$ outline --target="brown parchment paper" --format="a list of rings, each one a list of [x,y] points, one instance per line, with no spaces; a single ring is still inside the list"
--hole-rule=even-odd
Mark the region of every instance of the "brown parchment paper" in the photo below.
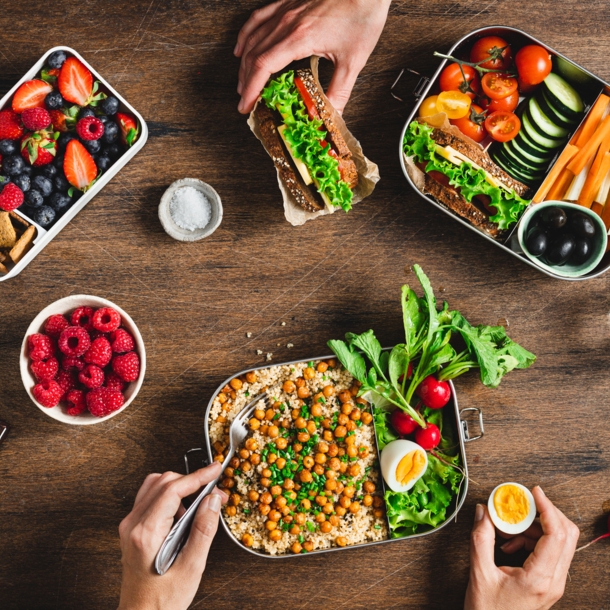
[[[364,156],[360,143],[350,132],[340,114],[334,109],[324,94],[324,100],[332,110],[333,120],[344,138],[347,145],[350,150],[358,172],[359,182],[354,191],[353,204],[357,204],[372,193],[380,177],[378,166]],[[277,175],[279,187],[282,194],[284,211],[286,220],[294,226],[299,226],[316,217],[333,213],[337,211],[343,212],[342,208],[334,208],[330,209],[327,205],[324,210],[317,212],[310,212],[305,210],[297,204],[294,198],[283,183],[278,171]],[[254,135],[265,145],[260,135],[259,125],[253,109],[247,122]],[[310,63],[314,78],[320,89],[322,91],[318,78],[318,69],[319,57],[312,55]],[[262,103],[259,98],[257,103]]]

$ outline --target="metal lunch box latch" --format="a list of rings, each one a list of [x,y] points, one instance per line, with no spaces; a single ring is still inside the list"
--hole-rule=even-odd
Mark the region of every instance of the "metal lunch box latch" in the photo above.
[[[205,453],[203,448],[192,448],[187,451],[184,455],[185,469],[186,474],[189,474],[195,470],[205,467],[209,465],[209,461]],[[191,461],[194,457],[194,454],[200,454],[197,463],[196,467],[191,468]]]
[[[465,408],[460,411],[460,420],[463,432],[464,438],[464,442],[468,442],[478,440],[484,436],[484,429],[483,416],[482,409],[474,407],[468,407],[470,408]],[[478,416],[478,422],[480,433],[476,436],[470,436],[468,421],[462,417],[466,413],[476,413]]]
[[[2,442],[8,432],[9,428],[8,424],[4,423],[5,422],[0,421],[0,443]]]
[[[396,99],[402,102],[405,101],[394,93],[395,85],[397,85],[403,75],[405,71],[420,77],[418,83],[412,93],[417,101],[421,96],[428,85],[430,81],[430,78],[423,76],[418,72],[410,68],[403,68],[395,80],[390,89],[391,95]]]

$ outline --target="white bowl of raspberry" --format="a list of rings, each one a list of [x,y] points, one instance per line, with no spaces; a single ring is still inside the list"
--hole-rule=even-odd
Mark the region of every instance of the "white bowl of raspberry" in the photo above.
[[[146,363],[145,348],[141,334],[131,317],[117,305],[103,298],[87,295],[70,295],[51,304],[41,311],[31,323],[23,340],[20,357],[20,367],[23,384],[32,401],[47,415],[63,423],[75,425],[88,425],[103,422],[123,411],[133,402],[141,387],[145,375]]]

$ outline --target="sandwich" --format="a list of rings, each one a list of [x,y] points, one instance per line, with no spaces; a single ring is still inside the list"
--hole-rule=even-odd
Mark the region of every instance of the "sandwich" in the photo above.
[[[504,237],[508,229],[515,225],[530,202],[531,188],[514,179],[498,166],[481,147],[449,130],[433,126],[420,119],[412,122],[406,132],[402,148],[407,159],[423,172],[424,179],[423,188],[425,193],[430,195],[441,204],[493,238]]]
[[[347,212],[351,209],[355,190],[359,181],[358,172],[350,150],[334,118],[335,112],[324,95],[311,69],[297,69],[287,71],[270,81],[263,91],[254,112],[259,125],[260,137],[266,149],[272,158],[281,180],[298,205],[308,212],[333,211],[340,208]]]

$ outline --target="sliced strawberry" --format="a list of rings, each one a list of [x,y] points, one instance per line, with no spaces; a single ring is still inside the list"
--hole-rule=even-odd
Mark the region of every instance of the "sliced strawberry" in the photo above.
[[[64,109],[60,110],[53,110],[49,111],[54,131],[66,132],[74,128],[76,121],[75,117],[76,113],[75,112],[73,117],[68,109]],[[78,112],[78,107],[71,107],[76,109]]]
[[[58,86],[63,98],[69,102],[84,106],[89,104],[93,89],[93,77],[90,71],[76,57],[69,57],[62,66],[58,80]]]
[[[38,79],[24,82],[17,90],[14,96],[12,104],[12,108],[15,112],[20,113],[29,108],[35,108],[39,107],[44,108],[44,102],[45,98],[53,89],[50,84]]]
[[[81,143],[77,140],[72,140],[67,144],[64,162],[64,173],[66,178],[71,185],[82,190],[88,188],[97,176],[98,170],[93,158]]]
[[[130,114],[117,112],[116,117],[121,133],[121,142],[125,145],[132,146],[138,135],[138,126],[137,121],[134,116]]]

